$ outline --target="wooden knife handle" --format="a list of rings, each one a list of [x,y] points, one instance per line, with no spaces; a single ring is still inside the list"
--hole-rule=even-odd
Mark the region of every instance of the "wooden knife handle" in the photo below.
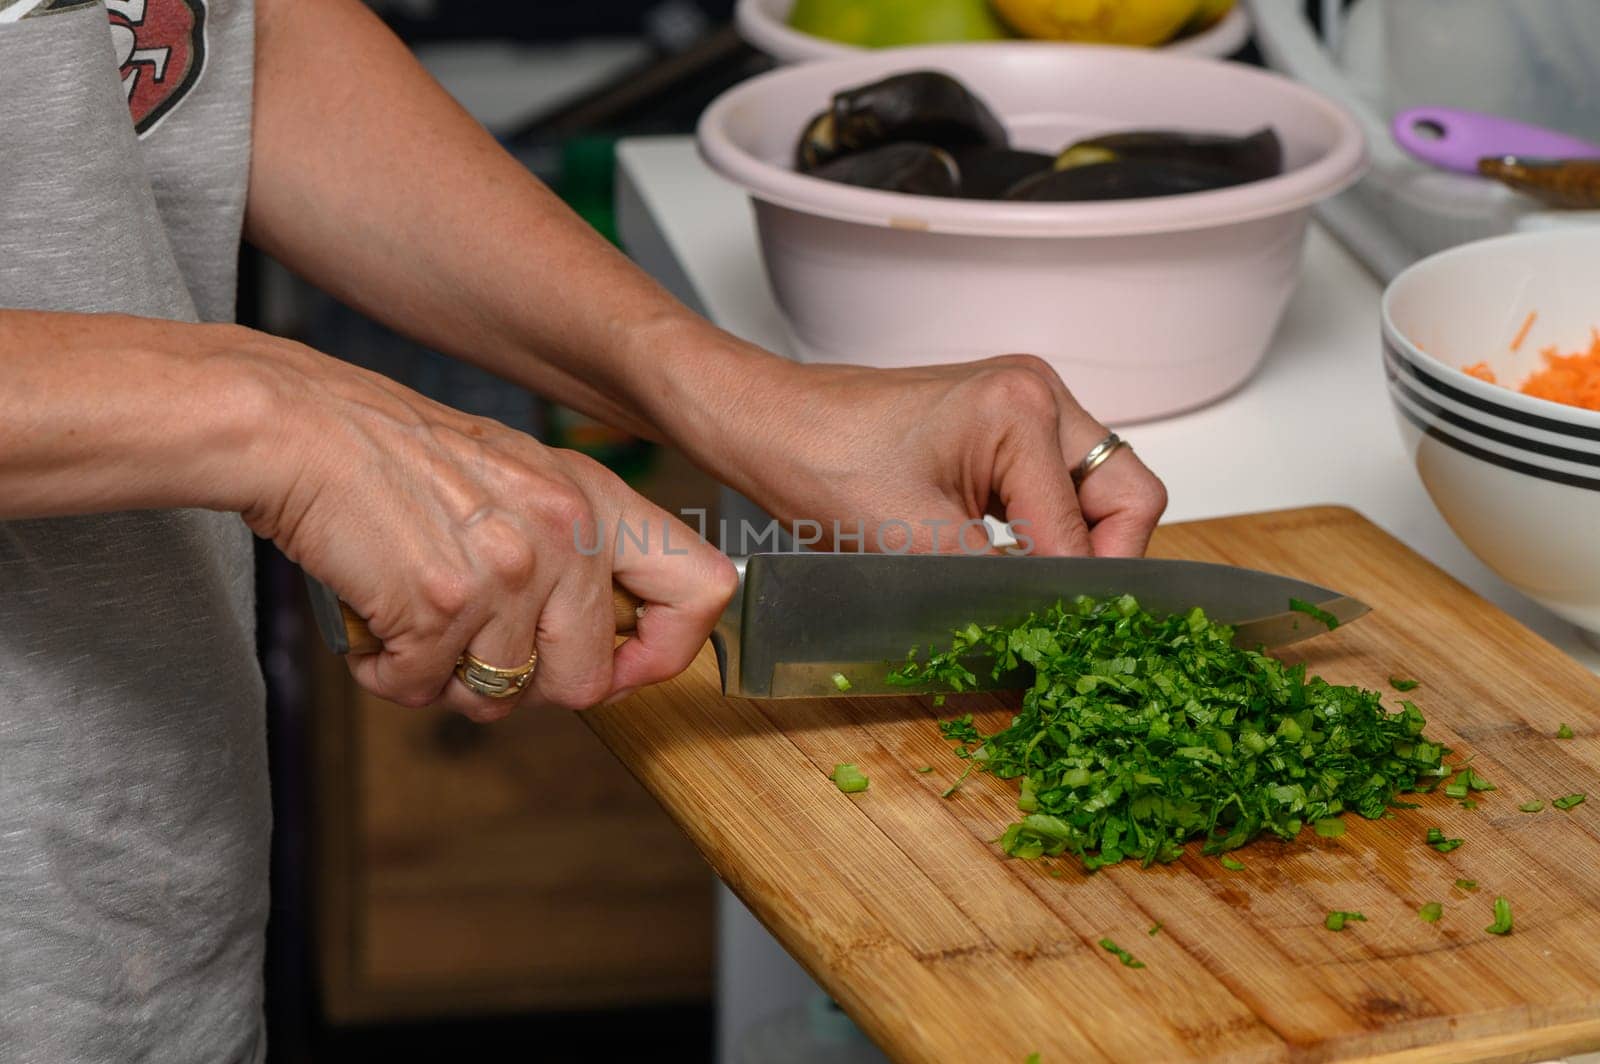
[[[339,600],[338,604],[348,645],[347,654],[363,654],[376,653],[382,649],[383,643],[369,629],[366,621],[346,602]],[[612,600],[615,628],[618,635],[634,632],[640,615],[645,607],[643,601],[620,586],[612,584]]]

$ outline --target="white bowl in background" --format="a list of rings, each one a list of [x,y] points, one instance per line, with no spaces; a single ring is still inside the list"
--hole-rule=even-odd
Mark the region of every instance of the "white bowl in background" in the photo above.
[[[741,38],[784,64],[860,54],[863,48],[819,37],[790,27],[787,20],[795,0],[738,0],[735,10],[735,21]],[[1241,1],[1220,20],[1205,31],[1159,46],[1165,51],[1217,58],[1231,56],[1243,47],[1251,34],[1251,23]]]
[[[893,366],[954,362],[1011,352],[1030,352],[1051,361],[1081,401],[1102,420],[1123,423],[1197,407],[1239,386],[1258,365],[1294,285],[1310,205],[1355,181],[1365,163],[1364,141],[1349,114],[1307,88],[1256,68],[1150,50],[1004,41],[894,49],[785,67],[738,84],[714,101],[698,122],[699,148],[712,169],[750,192],[767,275],[802,359]],[[995,109],[1019,147],[1053,152],[1076,138],[1118,129],[1177,128],[1243,135],[1270,124],[1284,143],[1284,174],[1221,190],[1135,200],[1062,203],[1021,203],[915,196],[843,185],[794,172],[792,151],[803,126],[839,91],[896,73],[930,67],[958,77]]]
[[[1600,318],[1600,230],[1577,229],[1512,235],[1469,243],[1428,257],[1398,275],[1384,294],[1382,316],[1384,367],[1401,434],[1434,505],[1467,547],[1509,583],[1584,630],[1593,643],[1600,638],[1600,412],[1526,396],[1515,390],[1543,362],[1541,350],[1587,351]],[[1462,371],[1482,361],[1501,383],[1491,384]],[[1535,316],[1517,350],[1511,348],[1532,312]]]

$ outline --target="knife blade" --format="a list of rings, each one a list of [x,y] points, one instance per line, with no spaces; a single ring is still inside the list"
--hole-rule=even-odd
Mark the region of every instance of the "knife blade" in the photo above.
[[[740,588],[712,634],[725,695],[769,699],[838,696],[843,676],[851,696],[907,695],[906,687],[888,685],[886,677],[912,647],[948,647],[951,632],[967,626],[1021,622],[1030,614],[1082,595],[1100,598],[1130,593],[1153,614],[1183,612],[1200,605],[1212,619],[1235,626],[1235,643],[1253,648],[1282,646],[1328,631],[1322,622],[1289,608],[1291,598],[1307,602],[1348,623],[1369,611],[1363,603],[1332,590],[1272,573],[1186,560],[923,555],[787,553],[750,556],[744,567]],[[974,667],[982,686],[998,689],[1025,687],[1032,679],[1026,669],[993,680],[989,666]]]
[[[1200,605],[1212,619],[1234,626],[1236,643],[1253,648],[1283,646],[1328,630],[1322,622],[1289,608],[1290,599],[1300,599],[1348,623],[1369,611],[1354,598],[1306,582],[1256,570],[1186,560],[812,553],[757,554],[739,561],[741,585],[711,634],[724,694],[734,697],[776,699],[838,696],[842,675],[852,696],[907,695],[908,688],[888,685],[886,677],[912,647],[947,646],[952,632],[968,625],[1013,623],[1080,595],[1101,598],[1131,593],[1151,613],[1183,612]],[[363,620],[328,587],[306,575],[318,629],[333,653],[370,653],[382,648]],[[630,632],[642,605],[624,589],[613,587],[616,631]],[[1031,682],[1025,670],[993,679],[990,668],[974,661],[981,688],[1019,688]]]

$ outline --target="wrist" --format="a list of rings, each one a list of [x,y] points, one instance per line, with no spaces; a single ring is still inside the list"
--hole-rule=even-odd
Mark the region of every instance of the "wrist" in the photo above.
[[[319,363],[330,361],[299,345],[239,326],[219,326],[214,353],[200,366],[204,394],[215,398],[215,420],[208,428],[209,444],[202,459],[202,476],[216,494],[210,508],[239,511],[259,534],[271,536],[310,464],[314,445],[328,436],[315,428],[330,383],[319,379]]]
[[[662,435],[725,484],[747,494],[754,489],[758,470],[764,465],[757,443],[770,434],[773,424],[796,393],[804,367],[740,339],[691,314],[684,319],[657,322],[634,333],[630,363],[643,368],[633,393],[641,410]]]

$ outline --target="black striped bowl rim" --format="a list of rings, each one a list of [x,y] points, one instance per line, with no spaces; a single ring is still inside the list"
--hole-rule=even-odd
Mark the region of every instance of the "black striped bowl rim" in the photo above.
[[[1385,329],[1383,339],[1384,368],[1391,397],[1398,412],[1424,434],[1460,452],[1498,467],[1554,483],[1600,492],[1600,414],[1529,397],[1473,378],[1408,349]],[[1582,416],[1568,421],[1528,409],[1533,403]]]

